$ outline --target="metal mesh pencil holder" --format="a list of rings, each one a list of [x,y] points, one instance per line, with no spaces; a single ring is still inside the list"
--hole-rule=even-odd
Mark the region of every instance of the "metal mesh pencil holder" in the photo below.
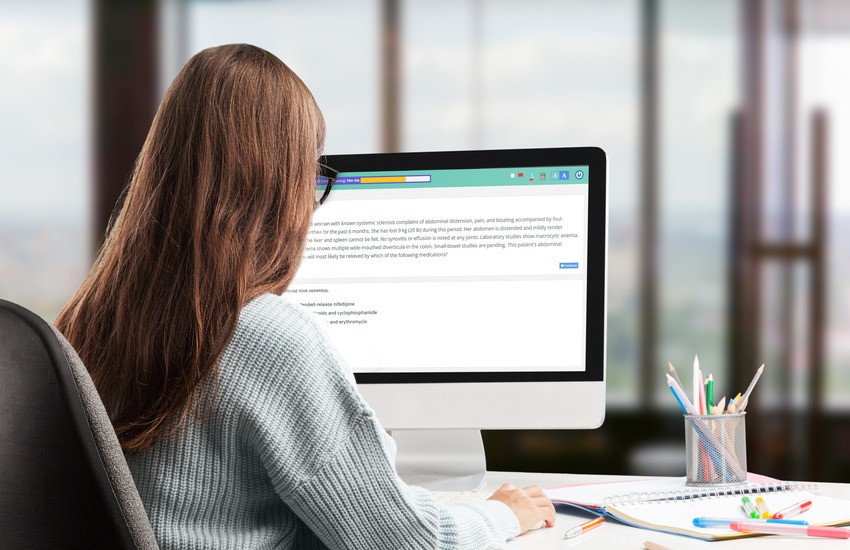
[[[696,486],[712,486],[741,484],[747,481],[745,416],[746,412],[732,414],[710,415],[684,415],[685,431],[687,485]]]

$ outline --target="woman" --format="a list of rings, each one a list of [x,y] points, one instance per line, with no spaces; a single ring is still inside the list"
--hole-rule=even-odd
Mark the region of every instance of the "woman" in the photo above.
[[[553,524],[555,510],[538,488],[501,487],[488,501],[451,506],[440,506],[427,491],[401,483],[393,468],[394,445],[358,393],[348,369],[308,314],[280,296],[297,271],[315,206],[317,161],[324,139],[324,120],[309,91],[295,74],[271,53],[249,45],[229,45],[203,50],[189,61],[167,91],[141,152],[127,194],[88,277],[57,318],[56,325],[80,353],[107,408],[160,544],[168,548],[208,547],[471,548],[497,545],[543,521]]]

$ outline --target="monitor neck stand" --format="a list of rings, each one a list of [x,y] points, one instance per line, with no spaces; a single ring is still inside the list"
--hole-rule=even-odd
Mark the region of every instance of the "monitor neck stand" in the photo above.
[[[398,475],[408,484],[422,487],[432,491],[473,491],[482,488],[486,471],[486,461],[481,431],[476,429],[448,429],[444,430],[424,429],[411,430],[392,430],[390,433],[398,448],[396,463]]]

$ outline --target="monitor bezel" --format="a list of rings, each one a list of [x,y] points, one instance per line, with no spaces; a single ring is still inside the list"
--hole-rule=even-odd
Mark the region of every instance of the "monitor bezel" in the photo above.
[[[604,381],[605,367],[607,224],[607,165],[605,152],[599,147],[567,147],[562,148],[508,149],[328,155],[322,158],[322,163],[341,173],[347,172],[493,168],[553,167],[571,165],[588,165],[587,293],[586,308],[585,371],[480,372],[434,372],[420,373],[398,372],[376,373],[353,373],[358,384],[486,383]]]

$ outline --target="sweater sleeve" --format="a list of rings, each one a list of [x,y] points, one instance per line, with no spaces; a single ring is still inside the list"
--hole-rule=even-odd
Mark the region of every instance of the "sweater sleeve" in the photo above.
[[[252,365],[263,374],[246,378],[253,387],[244,392],[253,441],[260,459],[278,495],[325,544],[332,548],[374,549],[385,548],[461,549],[501,547],[506,540],[518,534],[519,526],[517,519],[507,506],[498,501],[482,501],[446,506],[438,503],[427,490],[407,485],[397,476],[394,466],[395,445],[380,425],[373,412],[357,393],[352,377],[324,334],[309,315],[278,297],[259,319],[254,336],[261,339],[251,347],[262,350],[264,365]]]
[[[363,417],[337,452],[315,475],[286,498],[295,511],[327,545],[333,548],[497,548],[518,532],[518,523],[510,509],[498,501],[484,501],[443,507],[427,490],[406,485],[397,477],[382,440],[385,436],[373,417]]]

